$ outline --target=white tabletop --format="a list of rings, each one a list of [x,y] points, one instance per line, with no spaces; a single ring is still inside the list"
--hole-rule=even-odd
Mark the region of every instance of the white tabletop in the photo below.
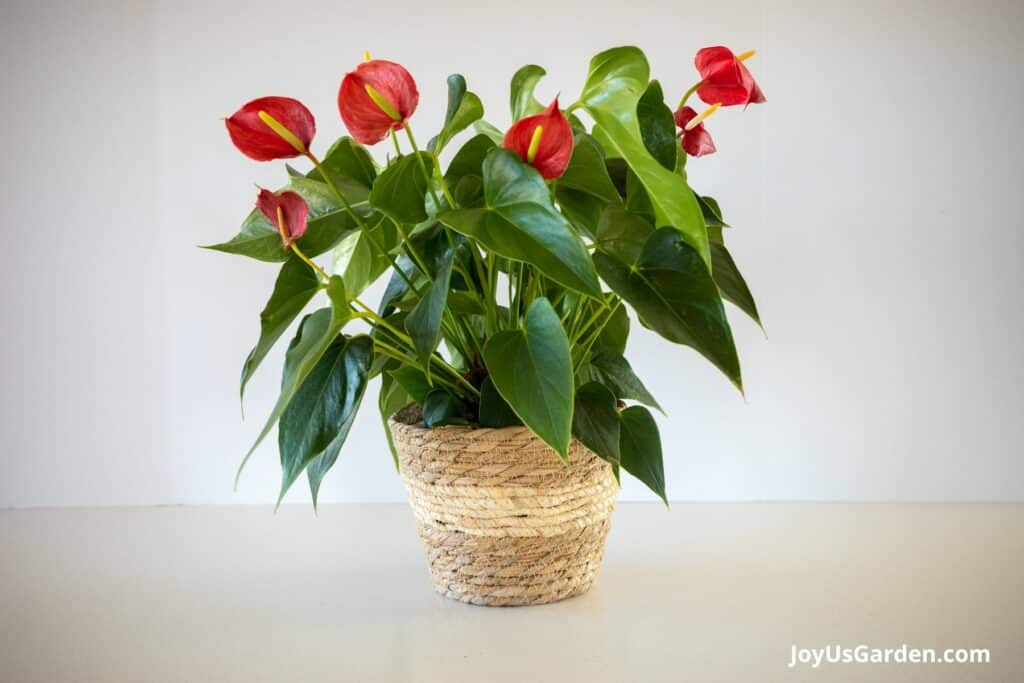
[[[0,681],[585,681],[1024,681],[1024,505],[678,504],[672,506],[624,504],[616,511],[601,578],[589,594],[554,605],[523,608],[484,608],[455,603],[432,593],[410,513],[404,505],[325,506],[317,519],[308,507],[287,507],[275,515],[263,507],[189,507],[0,511]],[[789,668],[793,649],[832,645],[898,648],[904,644],[920,648],[989,648],[990,664],[828,664]]]

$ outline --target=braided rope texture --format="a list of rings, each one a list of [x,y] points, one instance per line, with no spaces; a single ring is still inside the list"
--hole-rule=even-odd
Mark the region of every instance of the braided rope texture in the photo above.
[[[434,589],[449,598],[479,605],[501,606],[546,604],[588,591],[598,575],[618,488],[611,466],[574,440],[570,446],[568,466],[527,428],[519,426],[498,429],[454,427],[428,429],[418,425],[418,407],[409,406],[388,421],[419,534],[424,544]]]

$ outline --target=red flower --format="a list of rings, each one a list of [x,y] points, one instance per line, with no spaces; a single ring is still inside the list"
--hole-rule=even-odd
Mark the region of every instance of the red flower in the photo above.
[[[703,81],[697,90],[698,96],[705,102],[709,104],[721,103],[725,106],[765,102],[766,98],[741,60],[728,48],[720,46],[703,48],[695,56],[695,65]]]
[[[266,161],[295,157],[305,153],[315,134],[315,121],[313,116],[303,104],[295,99],[283,97],[262,97],[246,104],[224,122],[233,143],[243,154],[257,161]],[[279,132],[274,129],[275,123],[283,129]],[[289,133],[292,139],[287,139]]]
[[[698,113],[690,106],[685,106],[674,113],[676,125],[683,129],[682,140],[682,148],[691,156],[698,157],[715,152],[716,148],[710,135],[705,129],[704,123],[701,122],[690,130],[686,130],[686,126]]]
[[[573,134],[569,123],[558,107],[558,97],[541,113],[521,119],[513,124],[504,136],[503,147],[517,154],[523,161],[532,165],[546,180],[560,177],[565,171],[573,152]]]
[[[390,131],[402,129],[417,107],[419,95],[415,82],[407,70],[399,64],[383,60],[370,60],[359,64],[354,71],[346,74],[339,89],[338,104],[340,115],[353,138],[363,144],[372,145],[385,138]]]
[[[309,209],[305,200],[297,193],[293,191],[283,191],[276,194],[266,189],[261,188],[257,197],[256,206],[279,231],[286,249],[306,232]]]

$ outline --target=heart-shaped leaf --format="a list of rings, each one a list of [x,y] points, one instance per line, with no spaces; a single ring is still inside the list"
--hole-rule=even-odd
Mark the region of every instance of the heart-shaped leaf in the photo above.
[[[500,394],[495,387],[492,379],[488,376],[483,382],[480,388],[479,422],[482,427],[499,428],[523,424],[519,418]]]
[[[424,425],[429,428],[447,425],[464,425],[468,424],[466,417],[467,410],[465,404],[446,389],[442,388],[431,389],[424,400],[422,408]]]
[[[566,217],[588,235],[593,236],[598,221],[602,213],[608,205],[621,206],[622,201],[609,175],[605,164],[603,152],[593,137],[584,133],[580,133],[575,136],[573,155],[563,176],[556,181],[556,192],[559,204]]]
[[[662,166],[645,146],[637,116],[637,105],[648,86],[649,70],[645,55],[636,47],[621,47],[600,53],[592,59],[587,80],[580,100],[601,130],[600,140],[610,154],[624,159],[645,188],[653,208],[657,225],[675,227],[697,251],[706,264],[711,264],[707,233],[699,205],[686,183],[684,172],[670,170]]]
[[[296,391],[280,418],[278,436],[282,469],[282,483],[278,505],[295,479],[315,460],[319,461],[309,475],[315,500],[321,478],[333,464],[351,426],[365,390],[370,366],[373,359],[373,341],[369,336],[360,335],[355,337],[335,337]]]
[[[300,194],[309,206],[309,218],[306,233],[296,242],[307,256],[314,257],[324,253],[332,248],[357,227],[353,218],[342,206],[336,195],[326,184],[308,178],[292,177],[287,188]],[[286,260],[290,252],[284,248],[278,229],[258,210],[254,209],[243,223],[238,234],[227,242],[205,247],[209,249],[246,256],[266,262],[282,262]],[[347,198],[355,210],[359,206],[365,213],[366,202]]]
[[[760,325],[761,323],[754,298],[748,286],[729,252],[723,244],[712,242],[711,247],[714,280],[718,286],[723,298],[733,303]]]
[[[351,202],[361,202],[367,199],[377,173],[373,159],[365,148],[348,136],[344,136],[335,141],[321,161],[321,166],[344,193],[347,186],[352,192],[346,192],[346,198]],[[314,180],[323,181],[319,169],[313,168],[307,176]]]
[[[242,470],[254,451],[278,421],[299,388],[350,317],[350,310],[343,282],[339,276],[331,276],[326,291],[332,306],[320,309],[304,318],[286,353],[281,387],[278,399],[265,425],[253,445],[243,459],[236,475],[236,486]]]
[[[553,206],[548,189],[540,175],[511,152],[496,148],[489,153],[483,164],[486,208],[457,209],[443,212],[439,218],[452,229],[478,241],[487,249],[507,258],[532,264],[552,279],[574,290],[600,298],[601,292],[589,254],[580,238]]]
[[[567,460],[573,413],[573,372],[568,340],[559,318],[546,298],[537,298],[531,304],[519,329],[501,331],[489,339],[483,350],[484,360],[495,387],[519,418],[541,439]]]
[[[647,150],[667,170],[672,171],[676,169],[677,154],[681,144],[675,135],[676,127],[673,112],[665,103],[660,83],[652,79],[637,104],[637,117],[642,140]]]
[[[576,392],[572,431],[574,436],[585,446],[600,457],[614,464],[618,464],[620,460],[620,430],[619,413],[615,396],[609,389],[597,382],[590,382],[578,388]]]
[[[449,292],[454,255],[449,251],[449,257],[421,298],[409,313],[405,321],[405,328],[411,338],[419,359],[429,378],[430,359],[441,340],[441,324]]]
[[[240,398],[244,396],[245,386],[266,355],[280,337],[319,290],[319,279],[314,271],[298,257],[293,256],[284,263],[278,276],[271,296],[260,315],[260,335],[257,343],[246,359],[241,373],[240,386]]]
[[[641,381],[635,374],[627,360],[619,353],[612,350],[603,350],[594,354],[580,372],[581,382],[598,382],[611,390],[617,399],[628,400],[635,400],[665,413]]]
[[[641,406],[632,406],[620,412],[620,463],[621,467],[644,483],[667,504],[662,448],[659,431],[653,417],[647,409]]]
[[[438,155],[453,137],[467,128],[483,116],[483,106],[481,100],[475,93],[467,91],[464,77],[459,74],[452,74],[447,78],[448,90],[448,103],[444,126],[436,138],[432,140],[427,149]]]
[[[671,228],[661,228],[651,235],[633,264],[602,252],[595,254],[594,260],[602,277],[615,292],[634,307],[643,323],[670,341],[691,346],[707,358],[720,369],[742,390],[741,373],[730,327],[726,318],[718,288],[696,250],[681,240],[678,232]]]
[[[349,234],[333,250],[334,272],[340,275],[345,283],[346,289],[351,297],[358,297],[372,284],[385,273],[392,263],[386,252],[394,252],[400,244],[400,236],[391,219],[375,214],[379,219],[373,224],[368,225],[366,230],[362,230]]]
[[[546,73],[545,69],[536,65],[526,65],[519,69],[512,77],[510,88],[510,109],[513,122],[530,115],[536,114],[543,110],[544,105],[535,98],[534,91],[536,86],[539,81]]]
[[[403,156],[396,160],[378,176],[371,192],[369,200],[371,205],[402,224],[415,224],[427,220],[425,204],[428,182],[423,170],[432,168],[432,160],[429,154],[421,152]]]

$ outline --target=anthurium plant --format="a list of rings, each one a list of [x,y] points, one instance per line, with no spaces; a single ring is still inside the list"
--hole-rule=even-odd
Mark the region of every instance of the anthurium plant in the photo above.
[[[337,106],[348,133],[319,155],[313,151],[315,119],[303,103],[286,97],[265,97],[248,102],[224,122],[236,148],[255,161],[305,158],[307,170],[286,165],[287,180],[279,190],[261,189],[237,236],[208,248],[276,265],[279,274],[260,317],[260,335],[241,368],[241,392],[271,349],[301,315],[285,354],[279,399],[241,466],[276,425],[283,476],[281,497],[304,471],[315,503],[322,479],[336,461],[372,378],[381,377],[377,405],[382,421],[415,402],[426,428],[454,425],[496,428],[524,424],[565,460],[573,437],[665,498],[662,452],[657,426],[649,409],[661,410],[624,356],[633,319],[668,340],[701,353],[742,391],[740,367],[723,300],[730,301],[759,323],[755,302],[723,240],[726,225],[717,202],[690,187],[687,160],[716,151],[704,121],[720,107],[742,107],[766,100],[744,63],[754,52],[737,55],[723,46],[698,51],[696,83],[671,108],[641,49],[620,46],[594,56],[580,96],[563,108],[557,98],[545,107],[533,94],[546,70],[530,64],[512,75],[509,126],[502,133],[460,74],[449,75],[447,108],[442,128],[421,148],[410,125],[420,100],[413,76],[400,64],[368,57],[342,78]],[[367,288],[386,277],[383,297],[373,305],[363,300]],[[367,149],[390,138],[377,159]]]

